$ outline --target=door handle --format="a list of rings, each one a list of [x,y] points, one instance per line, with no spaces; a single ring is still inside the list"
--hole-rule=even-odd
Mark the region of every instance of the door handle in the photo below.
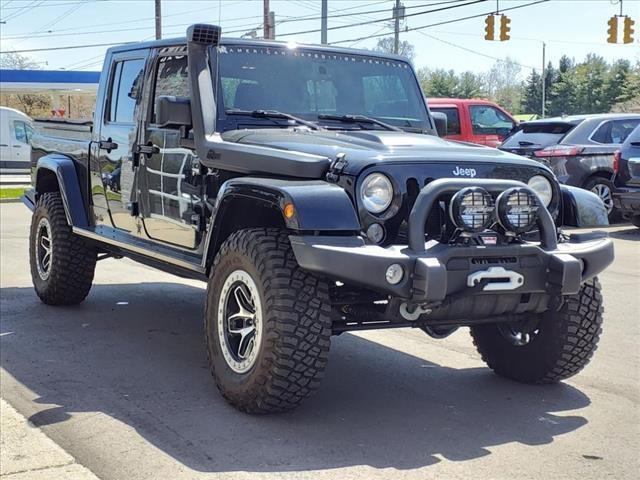
[[[9,145],[7,144],[0,144],[0,147],[9,147]]]
[[[22,148],[22,146],[20,145],[13,145],[13,148]]]

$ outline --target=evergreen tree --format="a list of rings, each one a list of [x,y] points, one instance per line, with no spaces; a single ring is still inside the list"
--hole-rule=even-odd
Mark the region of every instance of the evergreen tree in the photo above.
[[[541,115],[541,106],[542,100],[541,95],[542,79],[535,69],[534,69],[524,83],[523,89],[522,112],[528,114],[536,114]]]

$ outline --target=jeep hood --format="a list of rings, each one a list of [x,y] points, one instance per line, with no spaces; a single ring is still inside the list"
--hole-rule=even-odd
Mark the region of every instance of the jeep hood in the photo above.
[[[538,162],[492,148],[465,143],[448,141],[431,135],[391,131],[365,130],[342,131],[295,129],[249,129],[228,131],[221,135],[224,141],[261,146],[322,156],[333,159],[339,154],[345,153],[347,162],[344,172],[351,175],[357,175],[364,169],[377,164],[400,163],[412,163],[451,162],[463,169],[475,164],[506,164],[513,166],[533,167],[549,170]]]

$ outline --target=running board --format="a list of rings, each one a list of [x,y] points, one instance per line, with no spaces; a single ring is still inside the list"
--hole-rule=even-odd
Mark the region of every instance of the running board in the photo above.
[[[104,244],[116,247],[121,250],[126,251],[160,262],[165,262],[178,267],[200,273],[205,273],[205,269],[202,265],[202,256],[200,255],[181,251],[143,239],[110,227],[102,226],[98,226],[87,229],[77,227],[73,227],[73,233],[95,241]]]

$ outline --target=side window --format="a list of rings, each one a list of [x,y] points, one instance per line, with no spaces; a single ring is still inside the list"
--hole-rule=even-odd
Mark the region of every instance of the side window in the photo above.
[[[473,133],[477,135],[489,134],[506,136],[514,126],[513,122],[510,118],[497,108],[491,106],[477,105],[471,105],[469,109],[472,125]]]
[[[142,82],[144,71],[144,59],[134,59],[118,62],[115,65],[111,88],[109,115],[108,121],[119,123],[133,123],[134,113],[135,107],[140,93],[142,89]]]
[[[25,124],[26,134],[28,143],[31,143],[31,140],[35,132],[32,126],[26,123]]]
[[[166,56],[159,59],[155,80],[154,91],[154,99],[153,106],[154,112],[152,121],[155,122],[155,103],[157,98],[161,96],[172,96],[189,97],[188,71],[187,58],[186,54],[181,56]]]
[[[604,144],[622,144],[640,122],[640,120],[632,119],[622,119],[620,120],[612,120],[601,125],[592,136],[591,139],[596,142]]]
[[[14,135],[16,140],[22,143],[28,143],[28,139],[27,136],[25,123],[22,121],[15,121],[13,122],[14,130]]]
[[[448,135],[454,135],[461,134],[461,128],[458,109],[456,108],[446,108],[430,107],[431,112],[437,112],[444,113],[447,118],[447,129]]]

